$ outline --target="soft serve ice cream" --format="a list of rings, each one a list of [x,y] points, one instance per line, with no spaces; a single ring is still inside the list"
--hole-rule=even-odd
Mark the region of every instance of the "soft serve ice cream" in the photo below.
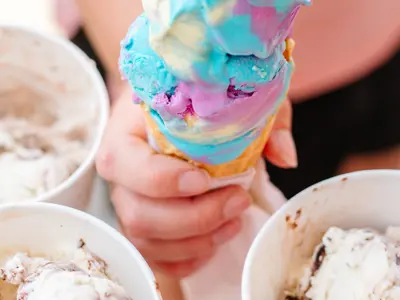
[[[290,34],[294,18],[300,6],[309,4],[310,0],[216,0],[188,1],[154,0],[143,2],[145,13],[134,22],[121,46],[120,68],[133,88],[136,101],[146,107],[163,135],[178,149],[193,160],[207,164],[218,165],[231,161],[239,157],[250,144],[255,141],[286,96],[294,64],[289,53],[292,41],[287,39]]]
[[[396,228],[389,228],[385,236],[369,229],[359,229],[343,230],[332,226],[326,233],[322,239],[322,243],[317,246],[310,264],[305,270],[304,276],[300,278],[296,290],[287,293],[286,300],[395,300],[400,299],[400,237],[396,232]]]
[[[105,262],[88,251],[81,247],[72,261],[59,260],[55,261],[40,257],[32,257],[24,253],[18,253],[6,261],[3,267],[0,268],[0,279],[8,284],[18,286],[16,294],[1,295],[0,299],[11,300],[65,300],[73,299],[78,300],[132,300],[125,291],[124,288],[110,279],[107,274],[107,266]]]

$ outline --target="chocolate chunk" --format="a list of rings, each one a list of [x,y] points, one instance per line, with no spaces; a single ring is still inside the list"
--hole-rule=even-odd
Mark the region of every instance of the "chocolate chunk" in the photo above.
[[[85,142],[85,141],[87,138],[88,132],[87,134],[87,129],[86,129],[83,127],[76,127],[71,130],[66,134],[66,138],[72,141],[74,141]]]
[[[85,247],[86,243],[83,239],[80,239],[78,242],[78,248],[81,249]]]
[[[40,149],[43,153],[47,153],[51,151],[52,150],[52,146],[46,141],[42,138],[35,134],[25,134],[25,135],[21,137],[18,141],[24,148],[29,149]]]
[[[318,251],[316,253],[314,262],[312,268],[312,275],[314,276],[317,271],[318,271],[321,266],[326,254],[326,252],[325,245],[321,244],[319,247]]]
[[[0,155],[5,153],[10,151],[9,150],[7,147],[0,145]]]

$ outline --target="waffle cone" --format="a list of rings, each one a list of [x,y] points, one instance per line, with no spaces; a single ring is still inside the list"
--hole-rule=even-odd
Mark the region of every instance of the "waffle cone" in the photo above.
[[[268,123],[255,141],[249,145],[241,155],[234,160],[229,162],[217,165],[211,165],[195,161],[189,158],[166,139],[159,129],[156,123],[144,108],[144,113],[149,133],[152,137],[158,149],[158,151],[166,155],[178,158],[186,161],[196,166],[204,169],[209,173],[211,177],[216,178],[231,176],[243,173],[255,166],[262,153],[269,136],[275,120],[275,116],[271,117]]]

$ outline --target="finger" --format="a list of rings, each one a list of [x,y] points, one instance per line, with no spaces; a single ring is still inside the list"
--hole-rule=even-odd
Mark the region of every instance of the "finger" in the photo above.
[[[288,130],[291,131],[292,129],[292,113],[293,115],[292,109],[292,105],[289,99],[285,99],[281,105],[278,111],[276,119],[274,125],[273,129],[277,130],[282,129]]]
[[[272,163],[280,167],[285,168],[294,168],[298,166],[297,154],[295,145],[291,130],[292,126],[292,108],[291,104],[289,100],[285,100],[281,106],[277,115],[276,122],[272,131],[270,137],[266,146],[264,150],[264,154],[268,159]]]
[[[247,192],[237,186],[232,186],[210,192],[206,194],[194,198],[178,199],[174,198],[166,199],[154,199],[139,195],[133,194],[123,188],[115,188],[112,193],[113,202],[117,213],[124,228],[126,235],[131,239],[137,238],[170,240],[183,239],[208,234],[218,228],[223,224],[241,215],[243,211],[250,206],[250,198]]]
[[[199,259],[195,259],[177,263],[159,262],[149,263],[154,268],[160,270],[164,273],[175,278],[181,279],[186,277],[194,273],[202,267],[211,259],[213,255]]]
[[[123,99],[116,104],[103,139],[96,162],[97,169],[101,176],[107,180],[122,185],[131,190],[152,197],[168,197],[194,195],[203,193],[209,189],[210,183],[210,178],[207,172],[181,160],[159,154],[155,154],[152,149],[143,138],[144,130],[143,116],[140,108]]]
[[[271,135],[267,144],[265,148],[264,153],[266,157],[270,162],[279,167],[284,168],[296,168],[298,165],[297,154],[295,144],[291,132],[287,130],[281,129],[271,131]]]
[[[112,107],[111,115],[111,119],[109,123],[107,128],[115,127],[120,128],[129,128],[130,133],[144,139],[147,137],[145,127],[145,121],[143,116],[141,110],[140,106],[133,103],[133,96],[130,87],[126,86],[121,93],[118,99],[116,99],[115,103]]]
[[[132,240],[132,242],[145,258],[152,261],[175,262],[190,260],[212,255],[216,250],[218,246],[223,244],[230,240],[238,234],[241,228],[241,218],[237,218],[224,224],[213,232],[209,234],[201,236],[186,239],[166,241],[164,240],[154,240],[140,239]]]

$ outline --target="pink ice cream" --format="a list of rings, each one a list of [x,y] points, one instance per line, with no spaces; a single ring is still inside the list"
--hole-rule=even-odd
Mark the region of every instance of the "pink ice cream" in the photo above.
[[[158,127],[167,140],[193,160],[211,164],[221,164],[237,158],[257,137],[271,119],[286,96],[294,66],[292,60],[284,55],[294,19],[301,5],[308,4],[311,0],[235,0],[231,1],[213,0],[188,1],[160,0],[143,1],[145,13],[135,21],[121,45],[120,67],[123,74],[134,90],[136,102],[145,104]]]

